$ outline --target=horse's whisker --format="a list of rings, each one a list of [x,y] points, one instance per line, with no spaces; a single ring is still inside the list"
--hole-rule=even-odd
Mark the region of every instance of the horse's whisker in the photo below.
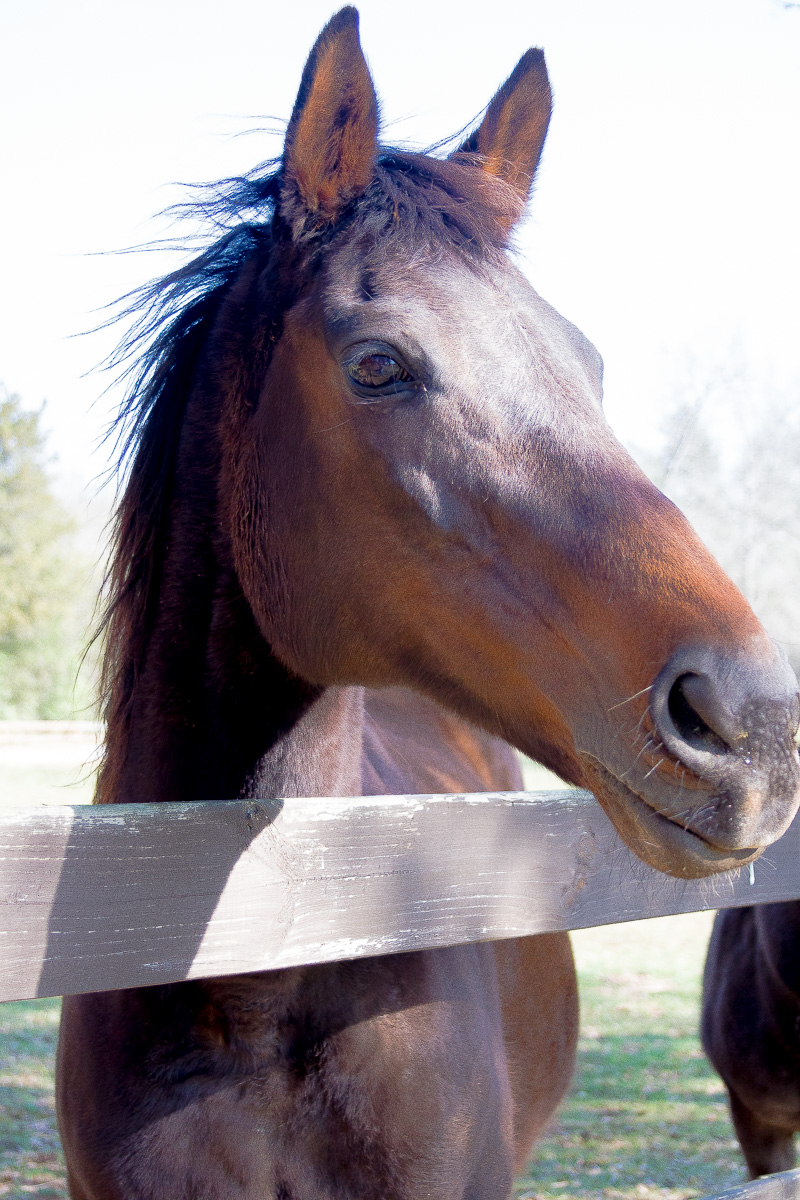
[[[658,769],[658,767],[666,760],[662,757],[658,762],[651,767],[645,775],[644,778],[646,779]]]
[[[630,703],[634,700],[650,691],[653,685],[649,685],[626,699],[610,707],[607,711],[609,712],[613,711]]]

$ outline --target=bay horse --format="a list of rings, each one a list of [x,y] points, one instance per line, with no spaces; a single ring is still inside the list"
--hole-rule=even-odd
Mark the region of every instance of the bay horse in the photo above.
[[[800,900],[722,911],[716,916],[704,972],[701,1034],[705,1051],[727,1086],[733,1122],[751,1178],[791,1169],[796,1164],[794,1134],[800,1130]]]
[[[280,164],[223,186],[215,208],[234,223],[192,263],[151,289],[141,327],[151,339],[128,408],[132,458],[118,512],[106,632],[107,742],[95,800],[101,803],[513,789],[522,783],[511,745],[594,792],[625,840],[646,862],[679,876],[703,876],[748,863],[787,828],[798,804],[797,681],[741,596],[672,504],[653,487],[615,440],[602,415],[601,360],[589,342],[536,294],[506,251],[528,197],[550,120],[551,92],[542,51],[527,51],[473,133],[447,158],[380,147],[377,105],[352,8],[342,9],[320,34],[303,73]],[[502,1200],[570,1080],[576,1036],[575,976],[568,936],[560,934],[65,998],[58,1059],[58,1111],[72,1200]]]

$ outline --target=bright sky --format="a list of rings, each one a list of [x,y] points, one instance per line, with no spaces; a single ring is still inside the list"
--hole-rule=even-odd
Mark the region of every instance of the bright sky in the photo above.
[[[433,141],[461,127],[484,106],[529,44],[544,46],[557,102],[529,220],[518,237],[526,271],[539,291],[594,340],[606,361],[606,407],[620,434],[643,443],[654,431],[670,358],[690,352],[702,361],[717,361],[738,340],[755,368],[800,382],[800,10],[773,0],[451,0],[361,0],[362,39],[382,100],[388,140]],[[86,481],[104,466],[103,454],[91,454],[114,396],[93,404],[105,385],[102,376],[84,377],[109,346],[108,336],[70,337],[97,322],[93,310],[170,265],[156,256],[99,256],[157,235],[151,215],[178,196],[168,183],[211,179],[243,170],[280,151],[280,140],[265,134],[234,135],[290,113],[305,56],[336,0],[224,0],[2,0],[0,30],[3,45],[0,220],[4,242],[0,296],[0,378],[31,407],[47,399],[46,418],[63,475]]]

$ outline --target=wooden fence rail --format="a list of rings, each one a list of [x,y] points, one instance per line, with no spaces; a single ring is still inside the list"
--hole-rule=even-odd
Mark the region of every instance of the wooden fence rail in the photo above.
[[[0,813],[0,1000],[112,989],[613,923],[661,915],[800,897],[800,820],[751,869],[703,880],[675,881],[645,866],[625,847],[589,792],[555,792],[206,803],[27,809]]]
[[[27,809],[0,812],[0,1001],[120,988],[636,920],[645,917],[800,898],[800,819],[751,869],[703,880],[675,881],[645,866],[625,847],[589,792],[563,792],[361,798]],[[758,1181],[716,1200],[800,1200],[800,1170]]]
[[[715,1197],[710,1197],[706,1200],[798,1200],[800,1196],[800,1170],[793,1170],[762,1178],[739,1188],[730,1189]]]

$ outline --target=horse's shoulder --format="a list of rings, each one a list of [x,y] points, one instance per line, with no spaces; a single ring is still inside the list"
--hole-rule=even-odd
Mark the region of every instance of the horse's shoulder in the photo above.
[[[448,793],[521,789],[522,781],[516,754],[508,745],[449,712],[435,702],[408,689],[394,687],[366,690],[362,774],[364,794]]]

